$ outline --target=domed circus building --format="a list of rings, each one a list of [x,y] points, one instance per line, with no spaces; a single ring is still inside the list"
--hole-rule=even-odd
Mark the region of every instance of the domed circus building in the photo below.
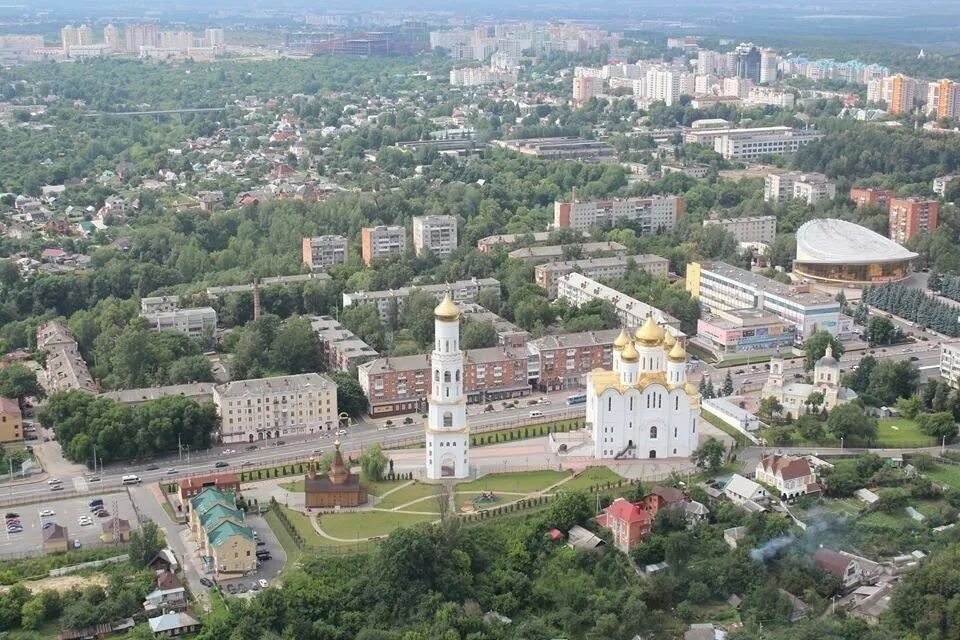
[[[903,280],[911,275],[913,261],[918,255],[883,236],[857,224],[837,219],[816,219],[803,224],[796,233],[797,255],[793,265],[793,272],[795,276],[830,284],[860,287],[872,284]]]
[[[697,389],[686,381],[687,356],[683,345],[648,315],[646,322],[632,337],[623,331],[613,344],[612,370],[596,369],[587,375],[586,420],[592,436],[594,456],[599,459],[646,459],[688,457],[699,444],[697,424],[700,413],[700,396]]]

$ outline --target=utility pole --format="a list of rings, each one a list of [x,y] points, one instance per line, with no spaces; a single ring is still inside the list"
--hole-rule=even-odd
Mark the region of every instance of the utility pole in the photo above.
[[[182,462],[183,457],[182,452],[181,435],[178,431],[178,459]]]

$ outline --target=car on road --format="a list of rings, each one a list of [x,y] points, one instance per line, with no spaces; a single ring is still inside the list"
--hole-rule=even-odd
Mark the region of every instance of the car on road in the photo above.
[[[215,468],[224,468],[229,466],[229,463],[225,461],[219,461],[215,463]]]
[[[58,484],[59,485],[54,485],[50,487],[50,491],[54,492],[59,491],[63,491],[64,487],[63,486]]]
[[[261,563],[264,562],[268,561],[272,559],[272,555],[268,553],[267,553],[263,555],[258,555],[257,558]]]
[[[21,516],[17,513],[13,512],[9,512],[5,514],[5,518],[18,518]]]
[[[54,485],[61,484],[61,480],[60,480],[56,478],[52,478],[47,481],[48,486],[49,485]]]
[[[203,577],[199,579],[199,583],[205,587],[209,588],[213,587],[213,582],[207,578]]]
[[[168,475],[172,475],[177,473],[177,469],[175,468],[169,468],[166,470],[166,474]]]
[[[49,528],[55,525],[56,523],[52,521],[48,521],[43,523],[42,528],[44,530]]]
[[[341,429],[337,431],[337,435],[340,436],[346,435],[347,433],[348,432],[344,429]]]
[[[233,583],[229,583],[226,587],[228,592],[231,594],[236,594],[237,592],[237,588]]]
[[[286,444],[285,441],[281,440],[277,440],[279,441],[276,441],[276,446],[283,446]]]
[[[266,542],[262,540],[257,540],[256,542],[256,546],[265,546],[266,544]]]
[[[257,450],[258,448],[258,446],[254,444],[253,444],[246,446],[246,450],[250,451]]]
[[[13,526],[8,526],[7,528],[7,532],[10,533],[19,533],[23,531],[23,527],[19,525],[15,525]]]
[[[259,583],[260,587],[265,588],[269,587],[268,586],[268,584],[267,580],[261,578],[260,580],[259,578]]]
[[[40,517],[45,517],[54,516],[55,514],[54,510],[48,509],[44,509],[39,512]]]
[[[736,376],[737,375],[742,375],[746,372],[742,369],[739,369],[734,372]]]
[[[920,359],[916,356],[911,356],[909,359],[909,361],[914,362],[918,361]]]
[[[93,519],[88,516],[82,516],[78,519],[78,523],[82,526],[89,526],[93,524]]]
[[[255,582],[251,582],[250,589],[253,591],[259,591],[261,587],[260,587],[259,583]]]

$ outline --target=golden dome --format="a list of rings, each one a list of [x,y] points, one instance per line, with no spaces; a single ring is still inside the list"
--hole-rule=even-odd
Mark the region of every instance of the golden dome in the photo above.
[[[685,350],[678,340],[674,345],[670,351],[668,355],[668,359],[673,362],[684,362],[686,359],[686,354]]]
[[[639,354],[636,349],[633,342],[629,341],[621,353],[621,361],[628,363],[635,363],[639,361]]]
[[[459,320],[460,313],[459,309],[450,297],[449,292],[434,310],[434,315],[437,320],[449,322],[454,322]]]
[[[699,391],[697,387],[690,383],[686,383],[684,386],[684,390],[687,395],[692,396],[699,396]]]
[[[645,324],[635,332],[635,340],[644,346],[657,346],[663,338],[664,332],[662,328],[654,321],[652,315],[648,315]]]
[[[620,333],[613,343],[613,348],[618,351],[623,349],[629,342],[629,338],[626,333],[625,329],[621,329]]]
[[[677,341],[673,334],[667,331],[664,336],[664,347],[668,350],[672,348]]]

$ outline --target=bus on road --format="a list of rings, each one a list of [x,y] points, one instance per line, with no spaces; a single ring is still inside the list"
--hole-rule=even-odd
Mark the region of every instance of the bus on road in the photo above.
[[[586,404],[586,394],[578,394],[576,395],[572,395],[568,396],[567,401],[568,405]]]

